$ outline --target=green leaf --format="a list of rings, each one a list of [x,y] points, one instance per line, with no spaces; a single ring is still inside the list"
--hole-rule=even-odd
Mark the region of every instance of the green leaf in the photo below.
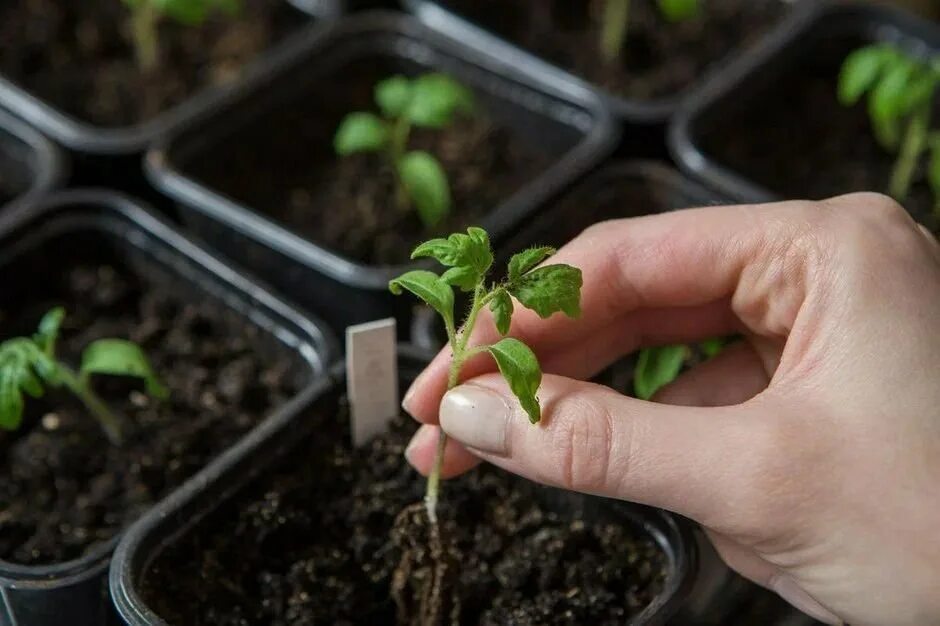
[[[530,348],[520,341],[513,338],[505,338],[487,348],[495,360],[502,375],[506,380],[510,388],[519,401],[532,423],[538,423],[541,418],[540,406],[536,395],[541,382],[542,372],[537,358]]]
[[[449,267],[458,265],[459,254],[460,252],[457,246],[449,239],[439,238],[435,238],[417,246],[410,256],[413,259],[428,257],[438,260],[441,264]]]
[[[65,316],[65,310],[61,307],[56,307],[46,313],[40,321],[37,332],[34,336],[34,341],[40,349],[50,356],[54,355],[55,347],[62,322]]]
[[[451,193],[446,174],[438,161],[429,153],[422,151],[414,151],[406,154],[397,164],[400,179],[413,203],[421,220],[428,229],[434,227],[449,213],[451,205]]]
[[[89,376],[97,374],[132,377],[142,379],[144,383],[148,394],[158,399],[164,399],[168,397],[169,391],[159,380],[152,368],[150,363],[140,346],[132,342],[119,339],[101,339],[88,345],[83,353],[80,371],[82,376],[86,381]]]
[[[444,74],[430,73],[418,77],[412,83],[412,94],[405,115],[412,124],[423,127],[440,128],[450,125],[456,113],[471,113],[474,107],[472,94],[468,89],[452,78]]]
[[[12,369],[4,367],[0,369],[0,428],[8,430],[15,430],[21,425],[24,406],[24,400],[19,385],[18,373]]]
[[[454,316],[454,296],[452,288],[437,275],[432,272],[424,270],[413,270],[389,282],[389,288],[393,294],[400,295],[403,290],[407,290],[426,303],[447,321],[453,322]]]
[[[389,118],[399,117],[404,112],[412,97],[412,87],[409,79],[401,75],[396,75],[382,81],[376,85],[374,98],[383,115]]]
[[[688,348],[682,345],[651,348],[640,351],[634,379],[634,389],[636,397],[645,400],[650,400],[657,391],[677,378],[688,355]]]
[[[441,278],[444,282],[457,287],[466,292],[473,291],[479,282],[480,276],[472,267],[466,266],[457,266],[449,269],[442,274]]]
[[[542,318],[547,318],[556,312],[562,312],[575,319],[580,316],[580,293],[583,281],[580,269],[565,265],[549,265],[530,271],[508,287],[511,294],[524,306],[534,311]]]
[[[0,428],[15,429],[20,425],[24,406],[23,392],[33,397],[40,397],[44,394],[43,380],[51,384],[57,384],[56,365],[32,338],[18,337],[6,341],[0,344]]]
[[[851,106],[857,103],[861,98],[876,82],[886,65],[891,60],[893,51],[881,44],[864,47],[856,50],[847,56],[840,71],[838,86],[838,101],[845,106]]]
[[[913,63],[903,59],[887,67],[884,77],[875,86],[871,94],[869,112],[875,124],[881,126],[888,124],[892,120],[897,121],[903,114],[903,106],[906,90],[914,70]]]
[[[923,68],[914,72],[907,87],[904,91],[900,107],[902,115],[908,115],[916,109],[925,106],[929,106],[933,98],[934,93],[938,85],[938,77],[927,69]]]
[[[525,250],[512,256],[508,266],[508,278],[510,282],[515,282],[524,274],[530,271],[556,252],[555,248],[549,247],[538,247]]]
[[[490,303],[490,309],[493,314],[495,324],[499,333],[504,336],[509,332],[511,324],[511,318],[514,306],[512,299],[509,294],[505,289],[498,289],[494,294],[493,298]]]
[[[695,17],[698,13],[700,8],[699,4],[699,0],[656,0],[661,13],[666,20],[672,22],[678,22],[687,20]]]
[[[336,153],[342,156],[360,152],[374,152],[383,150],[387,145],[389,133],[386,123],[373,113],[356,112],[347,115],[340,124],[334,137],[334,146]]]
[[[699,344],[699,347],[706,357],[712,358],[721,353],[724,348],[726,341],[722,338],[712,338],[704,341]]]

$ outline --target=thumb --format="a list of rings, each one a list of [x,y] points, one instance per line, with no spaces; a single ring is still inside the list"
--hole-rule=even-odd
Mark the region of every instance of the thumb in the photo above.
[[[440,423],[445,432],[485,460],[531,480],[571,490],[638,502],[672,510],[702,522],[721,519],[723,512],[754,503],[739,501],[754,493],[755,486],[746,484],[755,473],[755,456],[772,445],[765,423],[748,405],[709,408],[677,407],[646,402],[623,396],[603,386],[546,374],[539,391],[543,421],[533,426],[501,376],[494,374],[478,377],[446,393],[440,406]]]

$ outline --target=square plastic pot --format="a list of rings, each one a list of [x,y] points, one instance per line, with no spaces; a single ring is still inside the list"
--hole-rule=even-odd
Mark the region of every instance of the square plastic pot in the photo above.
[[[30,255],[63,248],[88,249],[100,254],[104,249],[126,264],[132,273],[147,277],[158,273],[175,282],[181,294],[197,299],[214,301],[258,329],[265,345],[277,346],[292,356],[301,391],[291,400],[275,409],[257,428],[292,418],[317,394],[331,359],[337,355],[336,341],[319,324],[303,316],[181,236],[133,200],[110,192],[94,191],[63,192],[38,201],[0,227],[0,273],[24,270],[18,265]],[[85,556],[68,562],[37,566],[0,561],[0,626],[102,626],[114,612],[107,590],[107,569],[119,536],[92,549]],[[189,482],[198,485],[205,480],[196,474]],[[223,452],[218,459],[228,458],[232,452]]]
[[[43,193],[55,188],[62,184],[68,172],[67,161],[63,153],[51,142],[26,124],[0,109],[0,166],[3,178],[12,180],[14,196],[0,207],[0,212],[9,214],[18,206],[27,204]]]
[[[409,71],[443,70],[470,87],[499,127],[508,128],[515,138],[550,158],[548,167],[502,201],[478,224],[487,230],[497,245],[526,222],[538,219],[538,209],[603,160],[615,147],[619,131],[599,97],[590,91],[564,81],[527,82],[504,76],[486,57],[404,15],[378,12],[344,19],[314,33],[300,48],[293,50],[263,82],[245,90],[214,120],[198,119],[157,144],[147,155],[146,170],[153,185],[178,202],[181,219],[200,237],[339,329],[352,324],[396,314],[400,328],[408,328],[411,304],[404,298],[395,299],[388,293],[388,280],[410,269],[430,266],[426,263],[409,263],[397,266],[366,265],[304,239],[259,212],[188,175],[187,164],[207,159],[223,159],[239,146],[232,136],[252,121],[256,124],[285,103],[303,102],[335,87],[337,74],[356,60],[384,59]]]
[[[318,420],[308,418],[325,409],[328,416],[345,392],[344,365],[333,369],[334,381],[321,385],[307,412],[307,419],[286,419],[270,422],[243,441],[234,454],[219,460],[206,470],[203,481],[189,484],[136,523],[125,536],[115,553],[110,579],[112,593],[120,615],[129,626],[169,626],[142,598],[139,586],[150,565],[164,551],[196,529],[205,517],[274,465],[277,460],[295,449],[320,428]],[[598,498],[592,498],[544,488],[545,506],[558,511],[581,511],[587,519],[610,518],[634,528],[654,541],[666,555],[667,571],[662,593],[630,624],[662,624],[679,608],[688,590],[691,573],[695,571],[696,555],[695,542],[685,521],[664,511]],[[400,346],[398,367],[401,384],[404,388],[428,362],[428,353],[410,346]]]

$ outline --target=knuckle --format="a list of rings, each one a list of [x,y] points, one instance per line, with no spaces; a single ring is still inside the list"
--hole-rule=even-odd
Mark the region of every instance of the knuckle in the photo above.
[[[558,460],[556,482],[565,489],[584,492],[596,492],[602,489],[606,483],[609,465],[612,430],[611,414],[603,404],[595,399],[571,396],[561,400],[557,407],[561,419],[556,420],[552,443]]]

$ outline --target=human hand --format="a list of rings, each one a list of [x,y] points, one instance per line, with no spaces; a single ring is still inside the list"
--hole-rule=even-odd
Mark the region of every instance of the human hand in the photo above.
[[[406,455],[425,474],[431,466],[439,424],[450,435],[443,474],[450,477],[467,470],[482,459],[533,480],[573,490],[639,502],[676,511],[700,522],[727,563],[741,574],[775,591],[800,609],[830,624],[940,624],[940,309],[940,244],[896,203],[876,194],[855,194],[825,201],[698,209],[602,223],[587,230],[551,260],[580,267],[584,275],[581,320],[556,316],[543,321],[526,309],[515,313],[511,333],[535,349],[546,372],[540,391],[543,423],[533,427],[488,358],[473,360],[462,369],[464,384],[445,394],[449,354],[444,350],[415,382],[404,400],[405,409],[423,423]],[[657,404],[640,401],[580,380],[594,376],[622,356],[647,346],[697,341],[738,332],[748,339],[687,373],[659,393]],[[470,345],[499,339],[491,321],[479,322]]]

